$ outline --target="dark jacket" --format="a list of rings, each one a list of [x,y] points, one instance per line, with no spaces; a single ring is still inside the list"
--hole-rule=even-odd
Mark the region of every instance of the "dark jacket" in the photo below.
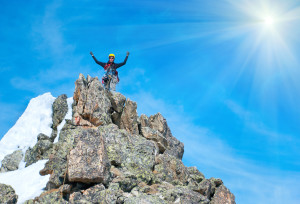
[[[116,73],[116,69],[117,69],[122,66],[126,64],[128,57],[129,56],[126,56],[124,62],[120,63],[114,63],[114,62],[112,63],[108,62],[106,63],[98,61],[94,56],[92,56],[96,63],[103,67],[107,72],[107,74],[113,73],[111,74],[116,75],[117,71]]]

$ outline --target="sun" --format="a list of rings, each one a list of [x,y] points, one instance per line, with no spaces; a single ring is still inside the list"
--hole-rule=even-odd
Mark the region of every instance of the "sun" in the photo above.
[[[266,16],[264,19],[264,23],[268,26],[273,26],[275,22],[275,21],[274,17],[270,16]]]

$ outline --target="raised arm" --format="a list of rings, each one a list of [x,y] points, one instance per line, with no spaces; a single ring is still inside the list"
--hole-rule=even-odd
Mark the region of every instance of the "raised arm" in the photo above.
[[[120,63],[116,63],[116,68],[118,68],[126,64],[129,54],[128,50],[127,53],[127,54],[124,60],[124,62]]]
[[[96,59],[92,52],[92,50],[90,53],[93,58],[95,62],[104,68],[106,64],[106,63],[101,62]]]

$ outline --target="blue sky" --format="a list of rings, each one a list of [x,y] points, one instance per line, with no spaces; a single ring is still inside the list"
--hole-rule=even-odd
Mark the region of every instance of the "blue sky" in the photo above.
[[[207,1],[201,0],[179,1],[107,1],[98,1],[1,1],[0,6],[0,53],[0,78],[1,82],[0,101],[1,112],[0,119],[0,138],[9,130],[24,111],[30,99],[46,92],[50,92],[55,96],[65,93],[70,98],[73,94],[75,81],[80,73],[101,77],[104,73],[88,54],[92,50],[99,61],[106,61],[109,53],[115,53],[117,62],[123,61],[128,50],[130,54],[127,64],[119,69],[120,81],[117,90],[138,103],[138,113],[154,114],[159,111],[166,117],[174,135],[185,143],[185,154],[183,160],[187,166],[195,166],[208,177],[220,177],[228,188],[235,194],[237,203],[300,203],[300,189],[298,183],[300,176],[300,128],[299,124],[300,74],[300,0],[277,0],[273,1],[261,0],[221,0]]]

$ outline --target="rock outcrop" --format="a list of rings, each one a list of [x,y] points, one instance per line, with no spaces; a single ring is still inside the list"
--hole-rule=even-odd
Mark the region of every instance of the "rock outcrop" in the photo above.
[[[52,151],[53,144],[51,140],[48,136],[41,133],[37,136],[38,141],[36,144],[33,148],[28,148],[25,154],[25,157],[26,167],[38,161],[39,160],[45,159],[49,159],[49,157]]]
[[[200,203],[205,204],[214,203],[235,203],[234,196],[224,185],[221,179],[212,178],[208,179],[195,167],[186,167],[182,161],[185,146],[173,136],[165,118],[159,113],[148,117],[143,114],[139,117],[137,113],[137,103],[119,93],[106,91],[97,78],[86,77],[81,74],[75,84],[74,101],[72,107],[72,120],[67,120],[59,135],[58,142],[53,144],[52,139],[44,135],[40,135],[37,144],[26,155],[28,165],[40,158],[45,158],[49,159],[39,174],[44,175],[51,174],[46,187],[47,191],[36,198],[26,202],[31,203],[124,203],[128,204],[135,203]],[[56,102],[53,123],[54,130],[64,117],[66,105],[65,97],[61,96]],[[59,106],[63,106],[61,110]]]
[[[82,132],[82,133],[78,139],[77,144],[70,152],[68,158],[68,180],[71,182],[94,183],[107,183],[107,179],[109,178],[110,163],[108,159],[104,142],[103,137],[97,129],[90,128]]]
[[[0,184],[0,203],[10,204],[14,204],[17,203],[18,197],[15,193],[15,191],[11,186],[3,184]]]
[[[51,139],[52,143],[57,136],[57,128],[61,122],[62,122],[66,115],[68,111],[67,96],[68,95],[62,94],[56,98],[52,106],[52,122],[53,120],[52,127],[52,131],[50,139]]]
[[[17,170],[21,161],[23,157],[23,153],[22,150],[17,150],[12,153],[8,155],[6,155],[2,161],[2,165],[0,171],[0,172],[4,172]]]
[[[73,122],[75,125],[93,127],[97,127],[103,125],[109,124],[112,122],[111,117],[112,109],[112,105],[110,100],[106,91],[97,77],[93,78],[89,76],[85,80],[85,78],[81,73],[78,80],[75,83],[75,90],[73,98],[74,99],[73,108]]]

